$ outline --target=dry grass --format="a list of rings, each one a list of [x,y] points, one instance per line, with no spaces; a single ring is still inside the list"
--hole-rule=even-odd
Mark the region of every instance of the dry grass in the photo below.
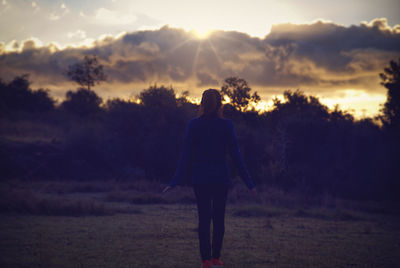
[[[42,196],[38,195],[28,190],[17,190],[7,189],[9,190],[2,189],[1,194],[2,198],[0,200],[0,213],[9,213],[30,214],[43,215],[66,216],[103,215],[107,215],[112,214],[112,211],[106,208],[105,204],[91,200],[83,200],[58,197]]]
[[[116,214],[112,216],[94,216],[78,217],[23,215],[3,215],[0,225],[0,266],[5,267],[162,267],[200,267],[200,262],[196,229],[197,225],[197,213],[195,205],[130,205],[138,210],[142,210],[142,214]],[[266,214],[247,217],[235,216],[238,211],[264,211],[264,207],[256,204],[243,206],[236,204],[227,206],[226,219],[226,231],[222,256],[228,268],[256,267],[396,267],[400,260],[400,239],[399,218],[390,215],[374,216],[368,220],[331,220],[311,217],[296,216],[296,210],[284,209],[278,214],[270,215]]]
[[[159,192],[165,186],[161,183],[140,181],[136,183],[98,182],[65,183],[55,182],[1,184],[0,216],[0,267],[193,267],[198,267],[200,263],[197,236],[197,212],[195,204],[182,202],[186,198],[194,198],[192,190],[186,187],[179,187],[164,195]],[[393,209],[379,210],[376,202],[358,207],[357,203],[343,200],[336,200],[334,205],[311,205],[308,199],[270,189],[262,189],[257,197],[253,197],[241,187],[231,189],[226,215],[226,233],[222,255],[227,267],[263,267],[395,267],[400,261],[400,214]]]
[[[13,181],[0,184],[0,190],[4,197],[1,202],[5,203],[9,199],[16,203],[30,203],[32,198],[34,204],[41,199],[87,201],[108,204],[106,203],[145,204],[195,204],[195,198],[192,188],[179,186],[164,194],[162,193],[165,183],[156,181],[137,180],[128,182],[110,181],[74,181],[70,182],[60,181],[41,181],[37,182],[21,181]],[[254,196],[241,182],[230,187],[228,198],[228,204],[249,205],[257,204],[264,208],[263,212],[251,211],[251,205],[246,213],[261,214],[266,213],[270,216],[277,212],[275,208],[279,208],[280,213],[286,213],[290,210],[298,216],[325,219],[357,220],[360,215],[353,215],[354,212],[376,214],[393,214],[400,213],[400,204],[387,203],[354,201],[339,199],[329,196],[306,196],[294,193],[286,193],[277,189],[258,186],[258,194]],[[331,211],[329,216],[320,211]]]

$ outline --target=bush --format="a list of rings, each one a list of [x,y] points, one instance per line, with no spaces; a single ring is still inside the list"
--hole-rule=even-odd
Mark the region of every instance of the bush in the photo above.
[[[15,77],[11,82],[7,83],[0,80],[0,116],[15,117],[16,113],[20,112],[29,113],[45,113],[54,110],[55,100],[49,96],[49,91],[44,89],[32,90],[30,87],[29,75],[25,74],[25,75]]]
[[[97,114],[101,111],[100,104],[102,103],[102,99],[93,91],[88,89],[83,88],[79,88],[76,92],[70,91],[66,92],[66,99],[62,102],[61,107],[62,109],[71,114],[79,116],[87,116]]]

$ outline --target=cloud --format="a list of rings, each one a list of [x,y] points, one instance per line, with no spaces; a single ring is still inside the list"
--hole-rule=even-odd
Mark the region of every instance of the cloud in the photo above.
[[[367,86],[360,81],[367,76],[376,75],[390,59],[400,57],[400,42],[399,25],[392,27],[388,26],[386,19],[376,19],[368,23],[362,23],[358,26],[345,27],[332,23],[317,22],[304,25],[284,24],[273,27],[271,33],[263,40],[270,46],[267,52],[271,55],[267,58],[274,59],[274,66],[281,68],[278,75],[289,74],[293,78],[297,75],[297,79],[291,79],[287,81],[301,82],[301,78],[317,85],[326,86],[340,84],[350,86]]]
[[[77,30],[74,32],[70,32],[67,34],[68,38],[78,38],[82,39],[86,38],[86,32],[82,30]]]
[[[372,20],[369,24],[363,23],[359,26],[344,27],[333,23],[324,23],[320,21],[313,24],[300,25],[288,24],[278,25],[272,28],[271,32],[267,37],[265,41],[275,47],[281,47],[285,45],[295,45],[297,54],[312,60],[320,66],[333,70],[337,70],[341,69],[353,60],[347,55],[342,54],[341,52],[348,52],[357,49],[376,49],[386,51],[398,52],[400,45],[400,37],[397,31],[400,25],[398,25],[392,28],[387,25],[387,22],[385,18]]]
[[[199,80],[198,86],[202,87],[207,86],[212,86],[216,87],[220,84],[217,79],[213,78],[211,74],[204,72],[197,72],[197,77]]]
[[[130,5],[126,7],[112,3],[108,0],[100,1],[95,8],[89,2],[80,4],[72,2],[48,1],[45,3],[41,1],[12,0],[14,1],[5,1],[0,6],[0,29],[1,37],[0,41],[8,43],[14,40],[22,41],[33,36],[39,38],[45,43],[57,41],[61,46],[76,45],[80,44],[82,41],[81,35],[77,35],[70,37],[67,33],[73,33],[79,30],[84,31],[87,39],[97,39],[102,35],[106,34],[117,35],[128,28],[131,31],[135,31],[143,27],[160,27],[159,21],[137,11]]]
[[[95,11],[94,22],[95,23],[109,25],[125,25],[134,23],[137,19],[135,15],[130,13],[126,14],[116,11],[111,10],[104,8],[100,8]]]
[[[300,88],[326,94],[335,91],[349,89],[360,89],[371,93],[382,92],[382,88],[379,84],[379,74],[391,59],[400,58],[400,25],[390,27],[385,19],[376,19],[370,22],[347,27],[330,22],[319,21],[309,24],[282,24],[273,26],[270,34],[263,39],[250,36],[244,33],[232,31],[214,31],[205,39],[199,39],[191,32],[166,26],[156,30],[149,30],[127,33],[117,36],[107,35],[95,41],[89,46],[60,48],[55,45],[40,45],[38,40],[30,39],[20,43],[3,44],[0,48],[0,60],[1,78],[10,79],[17,74],[30,73],[33,81],[43,86],[56,86],[68,82],[62,74],[67,66],[81,60],[85,54],[94,54],[98,55],[109,77],[109,82],[102,87],[114,90],[125,88],[141,90],[141,86],[153,83],[175,85],[196,91],[208,87],[218,87],[226,77],[234,75],[246,79],[250,85],[262,94],[272,94],[290,88]],[[81,29],[69,33],[70,38],[85,38],[85,31]]]

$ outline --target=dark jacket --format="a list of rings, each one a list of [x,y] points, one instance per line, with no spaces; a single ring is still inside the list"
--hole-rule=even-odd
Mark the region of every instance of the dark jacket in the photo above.
[[[229,170],[226,159],[226,155],[228,152],[234,163],[237,167],[243,180],[249,189],[253,188],[254,184],[250,177],[241,155],[234,126],[231,120],[220,118],[215,115],[209,116],[202,115],[189,121],[186,130],[183,147],[175,174],[168,186],[174,186],[182,181],[184,176],[191,174],[192,184],[230,184],[230,177]]]

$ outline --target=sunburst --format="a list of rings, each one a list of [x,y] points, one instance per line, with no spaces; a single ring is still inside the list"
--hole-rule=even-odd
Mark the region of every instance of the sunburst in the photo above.
[[[199,39],[207,39],[213,32],[212,30],[206,29],[196,29],[191,31],[196,38]]]

